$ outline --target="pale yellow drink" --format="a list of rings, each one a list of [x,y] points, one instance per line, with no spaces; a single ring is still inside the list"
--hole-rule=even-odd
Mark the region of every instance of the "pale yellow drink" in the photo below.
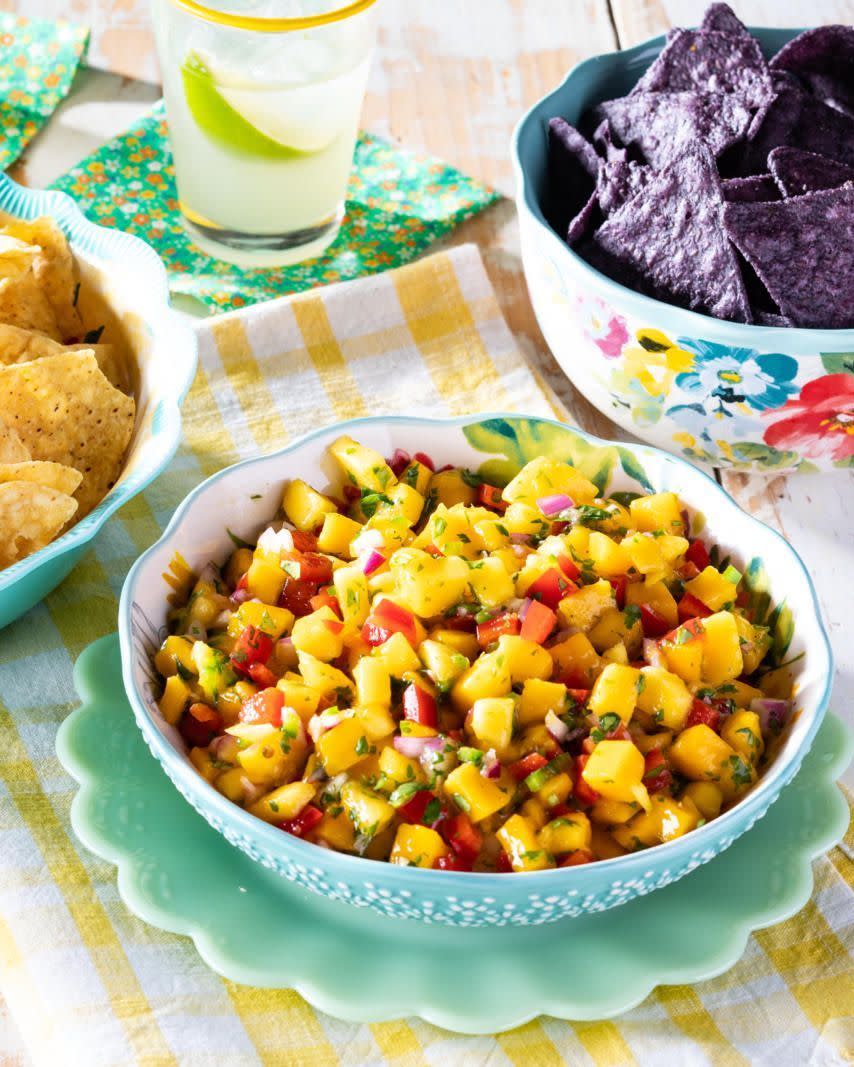
[[[191,0],[158,0],[157,25],[165,100],[182,214],[194,241],[217,256],[249,266],[291,263],[316,255],[335,238],[341,217],[375,33],[375,5],[362,1],[351,5],[314,4],[303,19],[292,12],[309,6],[307,1],[288,5],[286,18],[206,11],[210,17],[200,18]],[[352,8],[360,10],[314,26],[313,20]],[[253,26],[261,22],[275,27],[268,31],[243,28],[246,22]],[[241,25],[222,24],[211,17],[241,21]],[[294,23],[294,29],[280,30],[281,25]]]

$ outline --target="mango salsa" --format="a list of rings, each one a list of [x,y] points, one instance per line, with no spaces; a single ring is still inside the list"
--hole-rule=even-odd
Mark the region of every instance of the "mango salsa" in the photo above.
[[[399,865],[457,871],[527,873],[602,860],[667,843],[725,812],[752,787],[773,757],[791,705],[775,672],[767,605],[756,615],[741,572],[716,547],[691,536],[698,523],[675,492],[607,494],[588,472],[546,455],[536,458],[496,486],[464,467],[435,468],[429,456],[398,451],[391,458],[344,435],[329,446],[328,485],[293,479],[282,485],[279,511],[256,539],[187,581],[188,597],[171,611],[169,633],[154,656],[159,714],[185,741],[191,765],[219,794],[276,828],[325,847]]]

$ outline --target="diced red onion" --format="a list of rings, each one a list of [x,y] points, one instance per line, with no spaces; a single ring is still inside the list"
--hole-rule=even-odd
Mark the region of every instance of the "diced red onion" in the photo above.
[[[382,533],[376,529],[365,529],[352,540],[350,548],[352,554],[359,557],[374,550],[378,550],[384,547],[384,541]]]
[[[510,540],[517,545],[529,544],[531,540],[531,535],[521,532],[514,532],[510,534]]]
[[[545,719],[545,727],[552,738],[559,744],[564,744],[570,732],[569,728],[556,714],[553,710],[549,709],[546,714]]]
[[[386,561],[386,557],[380,552],[375,549],[371,549],[360,561],[362,570],[365,575],[369,575],[383,565]]]
[[[212,757],[222,762],[233,763],[237,761],[238,744],[236,738],[231,735],[223,734],[214,738],[209,745],[209,751]]]
[[[257,548],[271,556],[277,556],[284,552],[291,552],[294,548],[294,543],[292,531],[284,527],[277,529],[271,526],[265,529],[260,536],[257,543]]]
[[[277,642],[275,654],[277,664],[282,668],[286,670],[293,668],[298,664],[298,656],[291,637],[281,637]]]
[[[784,726],[792,710],[792,702],[788,700],[768,698],[757,698],[751,701],[750,709],[758,714],[763,734],[771,727],[778,731]]]
[[[490,749],[485,753],[481,769],[481,774],[488,779],[494,779],[499,777],[501,769],[501,764],[494,749]]]
[[[265,794],[265,788],[254,783],[245,775],[240,777],[240,784],[243,790],[245,804],[250,804]]]
[[[531,598],[525,598],[517,613],[520,621],[524,621],[532,603]]]
[[[559,513],[575,506],[573,499],[565,494],[559,493],[545,496],[537,499],[537,506],[544,515],[551,516]]]
[[[231,594],[230,599],[231,603],[238,606],[253,598],[248,588],[243,588],[238,588]]]
[[[643,658],[649,665],[666,669],[667,665],[664,655],[657,641],[651,638],[645,638],[643,642]]]
[[[393,740],[394,748],[401,754],[408,758],[419,759],[424,752],[428,751],[434,753],[441,750],[444,744],[443,738],[439,737],[395,736]]]

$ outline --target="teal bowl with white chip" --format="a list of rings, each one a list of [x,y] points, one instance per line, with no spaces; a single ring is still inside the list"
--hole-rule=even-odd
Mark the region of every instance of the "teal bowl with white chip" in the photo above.
[[[64,232],[74,256],[80,282],[79,301],[87,326],[86,308],[92,316],[105,315],[106,328],[102,339],[121,346],[127,358],[128,386],[136,401],[136,421],[121,475],[106,497],[89,513],[45,547],[0,572],[0,629],[17,619],[51,592],[71,571],[110,516],[140,492],[165,469],[177,449],[181,433],[181,405],[192,383],[197,363],[197,342],[192,327],[170,308],[166,269],[153,249],[136,237],[90,223],[71,198],[61,192],[26,189],[0,174],[0,212],[23,220],[49,215]]]
[[[638,438],[703,465],[773,475],[793,471],[827,471],[854,466],[854,329],[810,329],[738,324],[686,310],[634,291],[602,274],[572,250],[548,223],[544,209],[547,184],[547,132],[549,119],[558,115],[575,125],[590,105],[628,93],[661,50],[666,40],[662,35],[626,50],[593,57],[572,68],[564,82],[534,105],[517,125],[512,141],[524,271],[537,320],[559,365],[585,397],[607,416]],[[768,57],[801,30],[750,28]]]

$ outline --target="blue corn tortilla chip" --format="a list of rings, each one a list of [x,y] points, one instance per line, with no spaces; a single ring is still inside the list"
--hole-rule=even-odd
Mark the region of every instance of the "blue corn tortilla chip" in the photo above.
[[[780,200],[781,192],[771,173],[753,176],[732,178],[722,180],[721,185],[725,201],[742,202],[758,202],[770,200]]]
[[[778,187],[785,197],[799,196],[809,192],[838,187],[849,181],[854,181],[854,167],[845,164],[818,154],[784,146],[773,150],[768,156],[769,167]]]
[[[854,183],[834,189],[819,191],[777,202],[725,204],[723,214],[725,228],[731,240],[751,265],[784,316],[801,328],[846,328],[854,325]]]
[[[723,318],[748,323],[753,319],[734,250],[727,239],[722,222],[723,200],[713,157],[708,150],[695,144],[651,178],[633,198],[625,203],[594,233],[588,252],[594,266],[622,279],[629,279],[643,292],[677,305]]]
[[[685,92],[643,92],[601,103],[594,109],[597,117],[608,121],[611,131],[623,145],[637,147],[648,164],[659,169],[692,145],[703,144],[716,156],[741,138],[750,123],[751,111],[732,94]]]
[[[770,65],[775,70],[786,71],[797,76],[810,90],[813,95],[828,105],[845,113],[850,117],[854,117],[854,27],[846,25],[828,25],[806,31],[787,43],[772,59]]]
[[[756,323],[763,326],[780,327],[790,327],[794,325],[788,317],[777,313],[762,311],[756,312]]]
[[[669,39],[662,51],[632,91],[632,95],[644,92],[670,92],[693,91],[704,93],[736,93],[749,107],[758,107],[770,100],[773,94],[770,72],[758,42],[748,34],[740,35],[704,30],[678,30]]]
[[[573,246],[577,244],[591,232],[600,220],[599,202],[597,193],[595,189],[586,202],[572,218],[567,225],[565,239],[568,245]]]
[[[706,10],[700,28],[705,31],[713,31],[732,34],[740,36],[750,36],[749,32],[745,26],[727,3],[713,3]]]
[[[758,112],[748,131],[748,142],[741,161],[743,172],[748,174],[766,170],[768,154],[779,146],[790,146],[824,155],[850,165],[854,165],[854,119],[829,106],[789,83],[779,87],[772,102]]]
[[[578,223],[583,233],[590,218],[590,200],[594,197],[599,168],[601,161],[594,148],[581,133],[562,118],[552,118],[548,127],[549,150],[548,154],[549,174],[546,213],[550,223],[556,231],[566,238],[573,223],[580,214],[587,212],[585,224]]]
[[[615,159],[604,163],[600,170],[597,186],[597,193],[599,205],[603,214],[607,217],[617,210],[645,186],[654,173],[650,167],[631,161]]]
[[[615,145],[608,121],[604,119],[596,129],[593,135],[593,143],[599,154],[607,161],[625,161],[629,158],[627,148]]]

